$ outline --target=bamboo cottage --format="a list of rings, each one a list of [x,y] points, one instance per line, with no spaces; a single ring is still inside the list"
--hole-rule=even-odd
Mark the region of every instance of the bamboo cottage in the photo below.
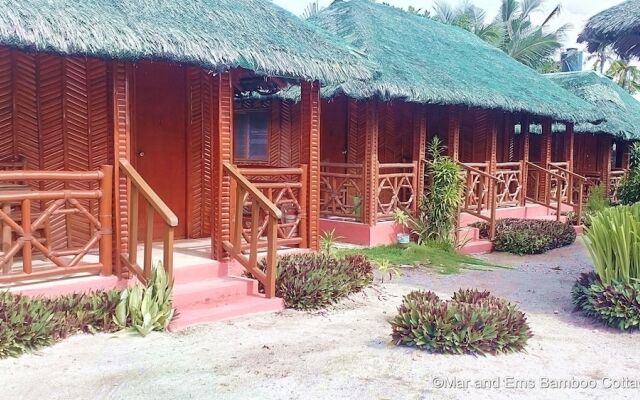
[[[546,75],[552,80],[586,101],[591,103],[605,114],[605,121],[599,124],[582,123],[575,126],[576,137],[575,144],[574,171],[580,175],[586,178],[588,188],[602,184],[612,201],[617,200],[617,190],[621,180],[629,168],[629,146],[632,141],[640,140],[640,103],[632,96],[609,78],[594,71],[562,73]]]
[[[467,178],[467,192],[461,220],[464,224],[476,218],[495,223],[497,210],[507,208],[511,216],[533,214],[533,203],[545,214],[558,211],[561,206],[578,208],[569,194],[580,181],[573,179],[573,123],[600,120],[599,113],[589,104],[466,31],[411,14],[393,7],[364,0],[335,1],[312,19],[312,23],[336,35],[364,53],[380,72],[370,81],[349,81],[323,90],[321,134],[322,230],[332,230],[353,243],[369,245],[395,241],[395,226],[391,221],[393,210],[399,208],[414,211],[423,188],[425,142],[437,135],[447,144],[447,153],[459,162]],[[533,121],[543,125],[542,135],[514,134],[515,125],[529,126]],[[567,125],[567,133],[553,136],[551,128],[554,121]]]
[[[319,196],[319,87],[321,82],[335,84],[345,80],[370,78],[371,74],[353,50],[335,44],[331,38],[308,28],[301,20],[269,2],[257,0],[190,0],[186,1],[94,0],[79,2],[26,0],[0,3],[0,186],[2,238],[0,280],[2,284],[83,274],[148,277],[151,269],[153,240],[163,241],[165,268],[172,273],[175,239],[210,238],[210,257],[222,261],[228,254],[264,282],[268,297],[273,297],[275,250],[280,246],[318,248]],[[254,101],[255,94],[269,94],[289,85],[300,86],[301,102]],[[255,270],[258,251],[266,251],[269,267],[266,274]],[[201,271],[211,278],[214,266]],[[145,243],[138,257],[138,243]]]

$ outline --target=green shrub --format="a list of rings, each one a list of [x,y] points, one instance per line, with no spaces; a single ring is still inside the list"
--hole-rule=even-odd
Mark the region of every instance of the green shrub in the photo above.
[[[431,182],[426,189],[426,194],[421,199],[420,214],[412,223],[414,231],[419,236],[419,243],[430,241],[439,241],[453,243],[458,213],[463,200],[464,182],[460,169],[454,160],[442,155],[443,149],[442,144],[438,137],[434,137],[428,148],[429,160],[427,167],[427,173]]]
[[[604,284],[595,272],[582,273],[572,290],[572,299],[576,310],[581,311],[587,316],[607,325],[621,330],[640,329],[640,283],[636,281],[625,283],[614,282],[609,285]]]
[[[174,310],[172,306],[172,288],[173,284],[168,278],[163,266],[160,262],[154,267],[150,278],[146,285],[137,285],[122,291],[119,302],[115,311],[114,320],[121,329],[136,332],[144,337],[153,331],[166,331],[174,315]]]
[[[50,299],[46,298],[33,298],[7,292],[0,293],[0,358],[10,356],[17,356],[24,352],[33,350],[46,346],[79,332],[91,333],[98,332],[113,332],[119,329],[113,321],[113,317],[119,297],[119,292],[115,290],[110,291],[68,295]]]
[[[529,254],[540,254],[552,249],[570,245],[575,241],[576,237],[575,231],[571,225],[563,222],[556,221],[507,218],[496,221],[496,234],[494,242],[494,249],[497,251],[502,251],[520,255]],[[470,225],[479,229],[481,238],[488,238],[488,224],[485,222],[477,222]]]
[[[625,205],[629,205],[640,202],[640,144],[634,143],[630,150],[630,169],[627,175],[622,180],[618,189],[618,198],[621,204]]]
[[[413,291],[404,297],[397,316],[391,321],[393,342],[397,345],[413,346],[436,353],[459,354],[494,354],[521,351],[532,334],[526,320],[526,316],[515,306],[502,299],[496,298],[486,291],[482,292],[475,290],[458,290],[451,300],[443,301],[431,291]]]
[[[604,187],[600,185],[595,185],[590,191],[587,200],[585,210],[587,214],[594,214],[598,212],[602,211],[609,206],[609,202],[608,202]]]
[[[323,308],[334,303],[350,294],[360,291],[373,282],[373,266],[367,257],[362,255],[350,255],[340,258],[325,254],[308,253],[287,255],[279,257],[277,265],[276,295],[284,299],[286,307],[295,309],[306,310]],[[266,267],[263,260],[260,267],[263,271]]]
[[[608,285],[614,282],[627,283],[632,279],[640,279],[640,203],[633,206],[618,206],[607,209],[591,217],[591,225],[585,232],[585,243],[594,263],[596,271],[602,281]]]

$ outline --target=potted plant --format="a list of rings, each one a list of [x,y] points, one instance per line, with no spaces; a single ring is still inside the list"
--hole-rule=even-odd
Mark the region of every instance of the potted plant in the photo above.
[[[396,234],[397,239],[397,243],[402,247],[407,247],[410,243],[410,233],[407,233],[407,229],[410,216],[404,211],[400,209],[394,209],[393,216],[395,223],[402,226],[403,232]]]

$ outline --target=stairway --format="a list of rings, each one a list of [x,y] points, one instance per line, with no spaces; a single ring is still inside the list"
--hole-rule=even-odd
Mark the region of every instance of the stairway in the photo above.
[[[197,324],[228,319],[248,314],[279,311],[285,307],[281,298],[268,299],[258,292],[258,282],[251,279],[229,276],[227,264],[212,261],[205,264],[181,267],[174,270],[175,278],[173,300],[177,314],[169,328],[174,331],[182,329]]]

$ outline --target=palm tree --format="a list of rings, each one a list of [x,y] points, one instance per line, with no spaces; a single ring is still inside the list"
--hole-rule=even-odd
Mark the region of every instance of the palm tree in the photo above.
[[[498,22],[486,23],[486,12],[482,9],[473,5],[467,0],[456,7],[452,7],[448,2],[436,1],[434,5],[432,19],[443,23],[460,27],[473,33],[483,40],[496,46],[501,44],[504,34],[502,25]]]
[[[607,75],[611,76],[619,85],[630,93],[634,94],[640,91],[640,71],[637,66],[630,65],[628,60],[620,59],[612,63],[607,71]]]
[[[531,15],[540,10],[543,0],[503,0],[497,20],[503,24],[505,33],[501,49],[518,61],[533,68],[541,68],[562,46],[562,40],[570,26],[566,24],[554,30],[548,30],[548,23],[561,12],[560,4],[556,6],[546,17],[541,25],[534,25],[531,20]]]
[[[615,60],[614,55],[609,46],[605,44],[601,44],[594,53],[590,54],[587,58],[587,62],[593,62],[593,70],[598,71],[602,74],[604,74],[605,66]]]
[[[308,19],[314,16],[319,13],[322,9],[319,5],[318,1],[311,1],[304,10],[301,16],[302,19]]]

